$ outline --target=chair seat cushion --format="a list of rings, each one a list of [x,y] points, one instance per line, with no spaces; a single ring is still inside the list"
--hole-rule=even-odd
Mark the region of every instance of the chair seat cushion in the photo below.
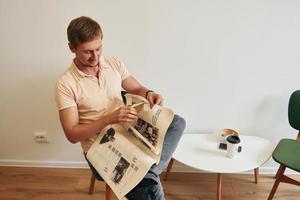
[[[277,162],[284,165],[289,168],[294,170],[300,172],[300,141],[289,139],[282,139],[278,144],[275,149],[272,155],[273,159]]]

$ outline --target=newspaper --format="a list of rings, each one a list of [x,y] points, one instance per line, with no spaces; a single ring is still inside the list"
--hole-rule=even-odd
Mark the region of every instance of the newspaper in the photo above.
[[[114,192],[118,199],[122,199],[131,190],[142,180],[152,165],[159,162],[163,145],[164,138],[167,130],[173,119],[174,115],[173,111],[167,108],[155,105],[151,108],[149,102],[144,98],[138,95],[126,94],[125,97],[126,106],[134,107],[138,114],[138,120],[133,123],[126,123],[110,125],[104,128],[99,135],[94,143],[87,152],[87,158],[101,176]]]

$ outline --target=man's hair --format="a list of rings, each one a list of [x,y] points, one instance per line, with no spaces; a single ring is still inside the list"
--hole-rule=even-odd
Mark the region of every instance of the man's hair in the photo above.
[[[81,43],[90,41],[100,36],[102,39],[103,35],[100,25],[97,22],[90,18],[85,16],[81,16],[72,20],[68,26],[67,31],[68,40],[71,45],[75,48]]]

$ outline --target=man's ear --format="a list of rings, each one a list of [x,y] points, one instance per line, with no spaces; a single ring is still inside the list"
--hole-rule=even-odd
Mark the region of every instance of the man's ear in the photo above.
[[[71,52],[75,53],[75,49],[76,50],[72,45],[71,43],[68,43],[69,48]]]

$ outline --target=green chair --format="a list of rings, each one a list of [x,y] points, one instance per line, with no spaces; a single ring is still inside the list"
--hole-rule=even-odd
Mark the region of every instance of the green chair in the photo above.
[[[300,172],[300,115],[300,90],[296,90],[298,91],[293,92],[290,98],[288,108],[288,117],[290,125],[295,129],[299,131],[298,135],[296,140],[288,139],[283,139],[279,142],[274,151],[272,155],[273,159],[280,164],[280,166],[275,177],[277,178],[270,193],[268,199],[269,200],[273,199],[273,197],[277,189],[280,182],[292,184],[300,186],[300,182],[293,179],[284,175],[285,168],[289,168],[298,172]]]

